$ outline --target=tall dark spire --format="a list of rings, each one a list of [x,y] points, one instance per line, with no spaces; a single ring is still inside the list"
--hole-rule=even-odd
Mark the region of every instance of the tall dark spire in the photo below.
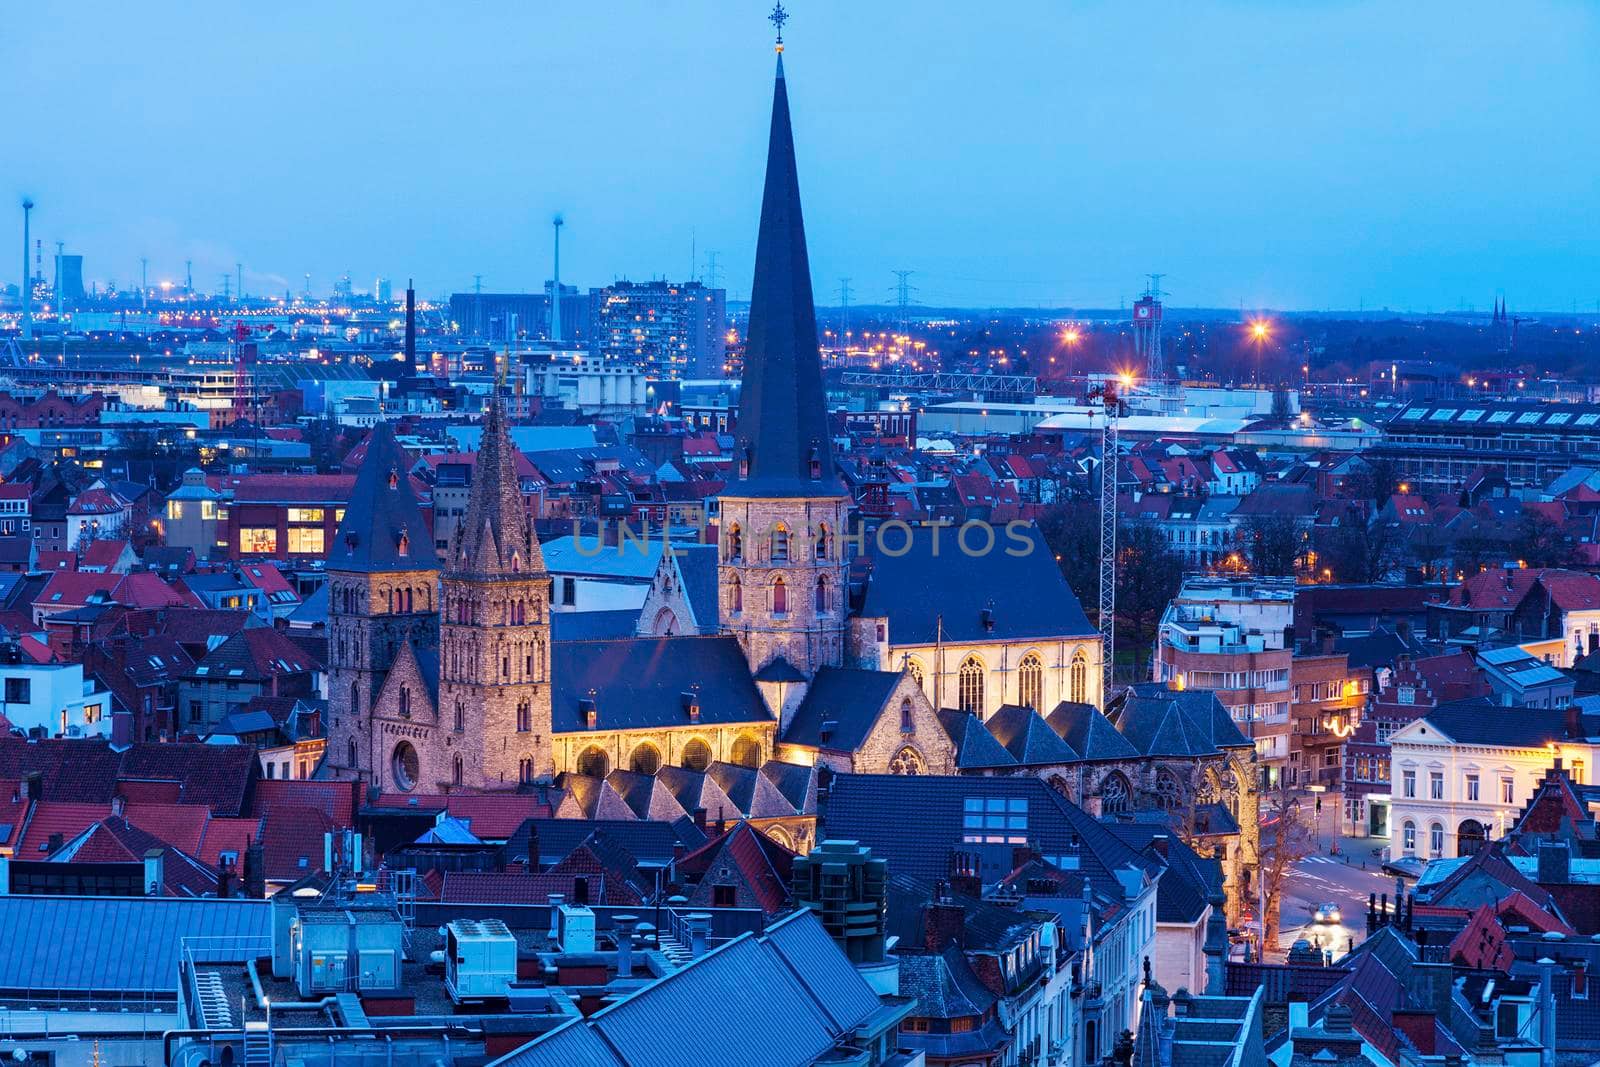
[[[544,569],[541,551],[527,515],[516,467],[517,449],[510,439],[500,398],[491,399],[485,415],[467,511],[458,533],[451,561],[452,572],[488,576],[537,573]]]
[[[736,482],[728,488],[731,494],[768,497],[837,495],[843,493],[831,456],[828,421],[785,77],[781,53],[778,62],[736,440]]]
[[[409,478],[410,459],[396,441],[391,423],[381,422],[371,432],[357,477],[325,565],[329,571],[373,573],[437,569],[437,558]]]

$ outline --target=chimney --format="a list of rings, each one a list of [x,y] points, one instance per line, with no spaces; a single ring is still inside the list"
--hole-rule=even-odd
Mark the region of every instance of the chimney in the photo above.
[[[1169,854],[1169,838],[1167,834],[1163,833],[1159,833],[1152,836],[1151,843],[1156,852],[1165,859]]]
[[[701,709],[697,692],[686,691],[681,694],[682,706],[687,719],[691,723],[699,723]]]
[[[1584,738],[1585,732],[1582,721],[1582,707],[1575,701],[1568,704],[1565,710],[1565,732],[1568,740],[1580,740]]]
[[[703,807],[698,807],[692,810],[692,819],[695,826],[703,835],[707,832],[707,810]]]
[[[1567,842],[1541,841],[1538,848],[1537,863],[1537,882],[1543,885],[1552,884],[1567,884],[1570,880],[1570,848]]]
[[[836,721],[832,720],[826,720],[820,724],[819,733],[819,744],[826,745],[831,739],[838,725]]]
[[[414,373],[416,357],[415,337],[416,333],[415,320],[415,301],[414,284],[413,280],[408,280],[408,286],[406,292],[405,341],[405,357],[409,373]]]
[[[27,774],[25,779],[26,787],[26,797],[30,802],[42,800],[42,773],[38,771],[32,771]]]
[[[143,859],[146,894],[150,896],[162,896],[164,892],[164,850],[159,848],[151,848],[145,854]]]
[[[946,945],[954,944],[958,949],[964,946],[965,909],[945,899],[929,904],[924,913],[924,948],[930,952],[940,952]]]
[[[230,895],[231,872],[227,864],[219,861],[217,865],[216,876],[216,895],[218,899],[227,899]]]
[[[48,856],[52,856],[61,850],[64,845],[64,834],[60,832],[55,832],[48,835],[46,854]]]
[[[264,847],[258,840],[248,845],[244,855],[243,888],[246,896],[253,899],[265,899]]]
[[[684,917],[690,938],[690,951],[692,956],[696,958],[704,955],[707,950],[708,937],[711,914],[704,912],[693,912]]]
[[[638,916],[630,914],[620,914],[613,917],[617,954],[616,973],[619,978],[630,977],[632,972],[632,956],[634,931],[639,922]]]
[[[949,888],[952,893],[974,898],[982,898],[982,888],[977,869],[976,856],[962,852],[953,852],[950,858],[950,869]]]

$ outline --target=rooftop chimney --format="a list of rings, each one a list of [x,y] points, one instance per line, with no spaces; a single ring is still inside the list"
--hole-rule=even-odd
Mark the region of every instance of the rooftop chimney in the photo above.
[[[1537,882],[1543,885],[1556,884],[1567,884],[1570,880],[1570,849],[1567,842],[1541,841],[1538,846],[1537,865]]]
[[[1582,710],[1580,705],[1575,701],[1568,704],[1565,710],[1565,729],[1566,737],[1570,740],[1584,739],[1585,733],[1582,721]]]
[[[143,859],[146,893],[150,896],[162,896],[164,892],[164,850],[159,848],[151,848],[145,854]]]
[[[615,937],[617,948],[617,959],[616,970],[618,978],[625,978],[632,975],[632,956],[634,931],[639,922],[638,916],[630,914],[617,914],[613,918]]]

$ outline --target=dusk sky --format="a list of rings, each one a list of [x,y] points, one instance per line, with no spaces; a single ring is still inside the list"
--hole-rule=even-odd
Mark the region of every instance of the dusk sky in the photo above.
[[[1595,252],[1600,243],[1600,8],[1588,1],[1503,3],[1304,0],[1156,3],[1008,0],[998,3],[793,0],[786,56],[817,302],[835,304],[839,276],[850,275],[854,304],[890,302],[896,269],[910,269],[922,304],[1112,307],[1137,295],[1145,271],[1164,271],[1172,305],[1291,309],[1484,307],[1502,290],[1514,308],[1594,311],[1600,298]],[[550,274],[550,217],[564,213],[563,280],[587,287],[622,277],[684,276],[692,250],[719,252],[719,275],[735,300],[749,293],[771,91],[770,5],[752,0],[616,0],[606,3],[147,3],[77,1],[9,5],[0,34],[7,134],[0,162],[0,279],[17,279],[21,194],[35,198],[34,235],[83,254],[90,279],[137,283],[140,255],[151,257],[151,280],[181,280],[186,256],[202,289],[242,260],[249,292],[300,290],[305,271],[321,293],[345,270],[361,290],[381,273],[433,296],[469,287],[476,272],[490,291],[537,289]]]

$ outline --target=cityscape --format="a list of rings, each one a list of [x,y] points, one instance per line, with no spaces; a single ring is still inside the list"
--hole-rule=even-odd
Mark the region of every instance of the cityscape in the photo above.
[[[83,143],[11,153],[0,229],[0,513],[0,1056],[37,1067],[1575,1067],[1600,1064],[1600,1013],[1586,974],[1599,960],[1600,736],[1600,314],[1586,219],[1546,233],[1593,144],[1563,167],[1482,144],[1451,157],[1482,35],[1440,25],[1429,98],[1353,124],[1309,73],[1345,63],[1344,34],[1375,35],[1347,71],[1353,101],[1420,85],[1381,66],[1451,9],[1272,10],[1221,0],[1194,5],[1191,43],[1151,14],[1019,0],[1018,11],[955,12],[816,10],[800,2],[550,14],[529,66],[483,76],[538,81],[527,100],[476,100],[450,129],[435,122],[464,32],[495,56],[533,14],[431,11],[439,25],[376,26],[336,10],[277,75],[300,84],[326,49],[419,92],[367,116],[403,149],[362,159],[369,128],[305,157],[329,202],[280,216],[285,115],[266,89],[223,94],[237,126],[195,152],[192,188],[138,217],[149,176],[176,164],[163,136],[216,104],[164,97],[165,71],[89,63],[82,91],[141,83],[163,101],[133,119],[125,184]],[[1017,114],[1055,121],[1058,71],[1004,69],[1072,40],[1069,69],[1107,32],[1164,68],[1225,39],[1245,14],[1304,55],[1266,57],[1238,83],[1197,77],[1175,114],[1236,104],[1306,117],[1279,134],[1284,157],[1325,136],[1304,196],[1283,197],[1279,158],[1224,158],[1236,130],[1219,118],[1214,157],[1183,133],[1100,122],[1114,101],[1078,101],[1098,139],[1059,188],[1081,220],[1006,168],[1034,166]],[[1600,19],[1539,3],[1508,13],[1498,55],[1549,59],[1480,120],[1492,130],[1594,83]],[[111,10],[27,15],[18,70],[117,48]],[[1123,195],[1196,198],[1217,173],[1238,191],[1189,227],[1113,218]],[[914,51],[930,84],[891,102],[850,95],[875,49],[891,73]],[[1211,231],[1244,201],[1284,237],[1256,259]],[[449,242],[417,199],[443,154],[453,169]],[[217,13],[161,32],[249,40],[256,16]],[[221,233],[204,177],[222,154],[238,231]],[[1409,231],[1386,219],[1448,168]],[[1503,218],[1505,167],[1535,204]],[[267,48],[233,57],[248,89]],[[59,156],[108,186],[89,198]]]

